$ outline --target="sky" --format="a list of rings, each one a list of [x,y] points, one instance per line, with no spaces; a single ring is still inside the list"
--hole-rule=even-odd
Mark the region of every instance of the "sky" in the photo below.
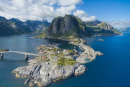
[[[93,21],[98,20],[106,22],[112,25],[116,28],[123,28],[130,27],[130,0],[0,0],[0,16],[6,17],[7,19],[16,18],[20,19],[21,21],[32,20],[41,20],[45,19],[51,22],[53,19],[54,18],[58,16],[64,16],[67,14],[69,14],[77,16],[83,20],[84,21]]]

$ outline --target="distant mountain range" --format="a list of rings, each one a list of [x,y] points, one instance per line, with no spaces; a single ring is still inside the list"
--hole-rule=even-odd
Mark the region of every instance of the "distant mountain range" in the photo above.
[[[16,19],[14,18],[9,20],[5,18],[0,16],[0,35],[6,35],[19,34],[28,33],[41,32],[47,29],[50,24],[49,22],[45,20],[41,21],[32,21],[30,20],[23,22],[18,19]]]
[[[114,27],[104,22],[102,22],[97,20],[95,21],[89,22],[85,22],[86,26],[91,33],[105,34],[120,34],[120,32],[113,28]]]
[[[95,34],[120,34],[120,32],[115,29],[110,25],[104,22],[98,21],[98,20],[96,21],[84,22],[79,18],[75,16],[71,15],[65,15],[65,17],[58,17],[54,18],[51,24],[46,20],[40,21],[34,21],[28,20],[24,22],[23,22],[18,19],[13,18],[9,20],[5,18],[0,16],[0,35],[10,35],[15,34],[32,33],[37,33],[45,31],[44,33],[39,36],[39,37],[56,38],[65,38],[82,37],[89,36]]]
[[[96,20],[98,21],[88,22],[84,22],[79,18],[75,16],[71,15],[65,15],[65,17],[58,17],[54,18],[49,27],[44,33],[36,37],[43,38],[53,38],[68,39],[72,39],[82,37],[89,36],[93,34],[114,34],[112,35],[117,34],[121,34],[120,32],[115,29],[110,25],[109,24]]]
[[[130,28],[128,28],[124,30],[127,32],[130,32]]]
[[[130,28],[122,28],[118,29],[119,31],[124,32],[130,32]]]

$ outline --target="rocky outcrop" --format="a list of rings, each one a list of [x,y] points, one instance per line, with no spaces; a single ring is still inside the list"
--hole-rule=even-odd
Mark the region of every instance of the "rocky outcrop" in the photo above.
[[[103,55],[105,55],[99,51],[96,51],[96,55],[100,56]]]
[[[57,81],[58,80],[67,78],[73,75],[77,75],[75,76],[83,74],[86,70],[86,67],[83,65],[79,65],[79,63],[77,63],[74,65],[60,66],[54,65],[48,62],[44,62],[37,64],[39,63],[34,63],[35,62],[31,61],[33,63],[28,63],[30,64],[28,66],[20,67],[14,70],[13,73],[16,73],[16,76],[19,77],[28,77],[28,78],[25,82],[25,84],[29,83],[30,86],[33,86],[34,84],[38,84],[38,86],[46,86],[50,84],[54,81]]]
[[[60,34],[64,34],[68,31],[70,31],[74,29],[75,29],[76,33],[77,31],[76,27],[77,29],[78,27],[78,23],[76,19],[72,16],[66,15],[64,18],[62,17],[55,18],[50,25],[50,26],[47,31],[48,32],[46,32],[48,36],[50,36],[60,33]]]
[[[75,71],[75,76],[81,75],[82,74],[86,71],[86,67],[84,65],[80,65]]]
[[[42,45],[36,48],[39,50],[39,54],[40,56],[34,59],[29,60],[29,66],[19,67],[11,72],[16,73],[16,77],[22,77],[20,78],[28,77],[28,78],[25,82],[25,84],[29,83],[30,86],[33,86],[34,84],[38,84],[39,87],[46,86],[58,80],[67,78],[74,75],[75,76],[77,76],[83,74],[87,70],[85,66],[81,64],[83,64],[89,62],[95,59],[97,55],[103,55],[103,53],[96,51],[90,47],[83,44],[84,43],[80,43],[78,44],[81,50],[82,49],[85,51],[80,53],[75,50],[64,50],[59,48],[55,45]],[[45,58],[45,55],[49,55],[47,56]],[[59,52],[60,50],[60,54]],[[63,54],[65,55],[62,55]],[[72,57],[69,57],[70,56]]]
[[[89,46],[87,46],[81,43],[80,45],[85,51],[81,54],[80,55],[80,56],[76,58],[76,61],[82,64],[84,64],[90,62],[96,58],[96,56],[100,56],[104,54],[98,51],[95,51],[94,49]]]
[[[85,45],[81,43],[80,42],[80,47],[82,47],[85,51],[80,54],[80,55],[75,58],[75,59],[77,62],[71,65],[68,64],[64,65],[58,65],[57,60],[58,62],[57,57],[54,58],[48,62],[43,62],[41,59],[41,57],[37,57],[39,58],[29,60],[29,65],[27,66],[19,67],[12,71],[14,73],[16,73],[16,77],[20,77],[23,78],[28,77],[26,81],[25,80],[25,84],[29,83],[30,86],[33,86],[34,84],[38,84],[39,87],[45,86],[49,85],[54,82],[61,79],[65,79],[69,77],[74,75],[75,76],[81,75],[85,73],[84,72],[88,69],[83,65],[81,64],[83,64],[91,61],[95,59],[97,55],[102,55],[104,54],[98,51],[96,51],[90,47]],[[88,59],[90,60],[85,60]],[[68,60],[64,61],[65,62]]]
[[[45,34],[45,38],[67,38],[71,36],[78,37],[82,37],[86,35],[88,35],[89,32],[88,31],[86,27],[85,28],[85,23],[80,22],[79,20],[82,20],[72,15],[65,15],[65,17],[58,17],[54,18],[46,32],[43,34]]]

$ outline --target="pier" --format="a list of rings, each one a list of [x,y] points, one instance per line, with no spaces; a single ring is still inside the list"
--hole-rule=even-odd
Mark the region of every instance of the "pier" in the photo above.
[[[31,55],[36,56],[40,56],[38,54],[30,53],[17,51],[0,51],[1,56],[0,54],[1,58],[2,61],[4,57],[4,53],[15,53],[24,54],[25,55],[25,59],[27,62],[29,57],[27,56]]]

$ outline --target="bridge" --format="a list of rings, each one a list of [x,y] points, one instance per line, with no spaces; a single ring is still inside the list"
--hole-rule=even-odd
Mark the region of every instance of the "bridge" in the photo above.
[[[1,60],[3,60],[3,56],[5,55],[2,54],[7,53],[15,53],[24,54],[25,56],[25,60],[28,61],[28,55],[39,56],[38,54],[30,53],[17,51],[0,51],[1,55]]]

